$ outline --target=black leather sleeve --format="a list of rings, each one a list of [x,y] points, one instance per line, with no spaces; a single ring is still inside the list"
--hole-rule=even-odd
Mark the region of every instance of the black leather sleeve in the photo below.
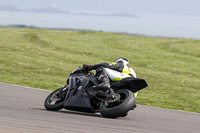
[[[91,69],[94,70],[100,67],[104,67],[107,68],[121,72],[122,72],[122,71],[124,67],[124,65],[120,63],[114,64],[116,65],[105,63],[98,63],[100,64],[91,65]]]

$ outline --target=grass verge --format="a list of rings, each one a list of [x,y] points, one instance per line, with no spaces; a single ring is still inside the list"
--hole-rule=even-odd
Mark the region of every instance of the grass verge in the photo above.
[[[118,57],[125,57],[129,59],[131,65],[136,72],[138,77],[146,80],[149,86],[148,88],[141,90],[136,101],[138,104],[142,104],[160,107],[196,112],[200,113],[200,92],[199,88],[200,78],[200,40],[175,38],[156,38],[124,35],[99,32],[73,32],[67,31],[45,30],[13,29],[0,29],[0,82],[4,82],[21,85],[52,90],[64,85],[71,71],[83,64],[94,64],[102,62],[112,62]]]

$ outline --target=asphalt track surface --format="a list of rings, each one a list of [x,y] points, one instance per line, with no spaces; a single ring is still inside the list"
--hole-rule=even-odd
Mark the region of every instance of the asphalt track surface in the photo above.
[[[50,92],[45,90],[14,85],[9,84],[0,82],[0,133],[200,133],[200,113],[195,113],[159,108],[148,106],[144,106],[140,105],[134,110],[129,112],[128,116],[123,118],[111,119],[101,117],[100,113],[94,114],[75,112],[66,110],[54,111],[46,111],[43,105],[45,99]]]

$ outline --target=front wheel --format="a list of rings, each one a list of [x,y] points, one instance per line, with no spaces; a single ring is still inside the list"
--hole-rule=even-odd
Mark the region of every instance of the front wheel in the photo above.
[[[64,98],[61,98],[59,93],[64,89],[65,89],[65,87],[61,87],[63,88],[60,88],[52,92],[46,99],[44,103],[45,108],[48,110],[56,111],[62,109],[63,108]]]
[[[118,91],[114,92],[120,95],[120,100],[116,102],[112,103],[102,102],[102,104],[100,106],[100,112],[103,117],[111,118],[124,117],[127,115],[128,111],[129,111],[134,107],[135,103],[135,98],[132,92],[128,90],[124,89],[120,90],[116,90]]]

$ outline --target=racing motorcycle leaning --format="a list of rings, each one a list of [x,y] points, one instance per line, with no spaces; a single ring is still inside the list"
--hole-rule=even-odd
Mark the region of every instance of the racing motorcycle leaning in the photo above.
[[[84,112],[93,113],[100,112],[100,113],[103,117],[112,118],[123,117],[127,116],[128,112],[136,107],[135,102],[135,98],[134,93],[148,86],[145,80],[143,79],[136,78],[132,77],[128,77],[123,79],[119,81],[111,81],[111,86],[110,90],[105,90],[101,89],[95,90],[92,86],[99,84],[98,80],[97,80],[92,72],[86,72],[82,69],[81,68],[77,68],[76,70],[71,73],[69,77],[65,86],[58,89],[52,92],[46,99],[44,103],[45,108],[48,110],[56,111],[61,109],[63,108],[69,110]]]

